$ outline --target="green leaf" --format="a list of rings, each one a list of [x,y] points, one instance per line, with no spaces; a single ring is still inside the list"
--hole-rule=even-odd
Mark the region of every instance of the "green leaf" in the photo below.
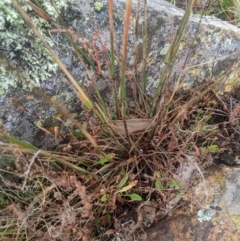
[[[140,197],[138,194],[135,193],[132,193],[130,196],[131,199],[135,201],[142,201],[141,195]]]
[[[160,172],[157,172],[156,175],[157,178],[161,178],[161,176]]]
[[[100,218],[96,218],[95,221],[96,224],[100,224],[101,223],[101,219]]]
[[[90,110],[94,109],[93,108],[93,106],[91,102],[89,102],[91,101],[87,99],[83,99],[81,100],[84,105]],[[84,95],[84,97],[85,97],[85,96]]]
[[[38,148],[26,142],[20,140],[9,135],[5,133],[0,133],[0,136],[11,142],[20,146],[26,148],[36,151],[38,151]]]
[[[106,217],[108,222],[112,221],[111,220],[111,214],[110,213],[106,213]]]
[[[39,120],[35,123],[36,127],[39,127],[37,128],[43,127],[43,125],[41,121]]]
[[[74,130],[73,129],[73,134],[75,137],[79,137],[82,138],[83,136],[82,132],[78,129]]]
[[[177,194],[177,197],[182,198],[186,197],[185,196],[185,194],[184,193],[181,193]]]
[[[124,176],[126,177],[122,178],[118,185],[118,188],[122,188],[126,183],[128,180],[128,176]]]
[[[99,160],[95,163],[94,162],[93,166],[98,165],[100,165],[98,164],[102,165],[110,161],[111,161],[114,156],[114,154],[110,154],[112,153],[105,155],[106,156],[101,156]]]
[[[0,194],[0,204],[4,204],[6,197],[6,195],[4,194]]]
[[[213,144],[207,147],[207,148],[209,152],[214,153],[219,153],[221,151],[219,147],[217,146],[219,145]]]
[[[176,181],[171,181],[168,185],[168,187],[178,189],[182,188],[181,187],[181,185]]]
[[[101,164],[102,165],[110,161],[105,157],[100,157],[100,158],[97,162],[93,164],[93,166]]]
[[[155,183],[155,187],[160,190],[163,189],[163,186],[161,182],[157,180]]]
[[[109,199],[110,195],[108,194],[104,194],[101,198],[101,202],[105,202]]]
[[[138,182],[139,181],[135,180],[131,182],[126,186],[122,188],[122,189],[115,193],[120,193],[125,192],[131,189],[135,186],[136,186]]]
[[[201,109],[198,109],[196,116],[197,121],[198,120],[202,117],[200,116],[205,112]]]

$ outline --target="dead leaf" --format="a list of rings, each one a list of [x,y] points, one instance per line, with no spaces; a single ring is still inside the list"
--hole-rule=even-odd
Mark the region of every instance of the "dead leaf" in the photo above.
[[[146,131],[151,125],[154,121],[154,119],[152,118],[148,119],[132,119],[126,120],[127,130],[128,128],[128,133],[131,134],[135,133],[142,132]],[[112,125],[110,125],[111,127],[122,135],[125,135],[125,129],[123,120],[118,120],[116,121],[112,121]]]
[[[106,231],[105,234],[107,235],[111,235],[115,233],[117,231],[114,229],[110,229]]]
[[[195,150],[195,154],[198,158],[199,157],[201,153],[200,152],[199,148],[194,144],[193,145],[193,146]]]
[[[63,152],[68,152],[72,150],[72,146],[69,144],[65,147],[63,147]]]

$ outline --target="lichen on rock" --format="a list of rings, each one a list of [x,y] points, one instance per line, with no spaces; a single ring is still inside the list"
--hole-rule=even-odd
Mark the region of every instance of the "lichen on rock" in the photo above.
[[[25,88],[31,88],[34,86],[39,86],[41,81],[48,79],[57,69],[57,65],[51,58],[48,52],[44,48],[41,42],[34,35],[32,31],[24,22],[12,4],[12,0],[0,0],[0,40],[1,44],[0,55],[0,89],[8,89],[10,85],[15,87],[20,83]],[[30,16],[45,40],[51,46],[53,46],[53,41],[48,32],[51,28],[50,23],[36,15],[32,8],[23,0],[20,1],[23,8]],[[54,21],[56,20],[60,11],[67,8],[69,3],[72,3],[76,0],[59,0],[61,1],[54,0],[52,5],[51,1],[38,0],[39,6],[50,15]]]

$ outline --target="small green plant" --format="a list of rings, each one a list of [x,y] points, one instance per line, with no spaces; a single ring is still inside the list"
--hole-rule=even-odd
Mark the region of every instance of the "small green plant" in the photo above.
[[[212,140],[209,144],[209,140],[208,142],[207,140],[203,142],[202,145],[201,150],[202,148],[202,153],[208,154],[209,153],[215,154],[220,153],[222,152],[221,147],[220,149],[218,145],[214,143],[214,140]]]
[[[171,181],[168,185],[169,189],[170,188],[180,189],[181,187],[181,185],[176,181]]]
[[[109,194],[105,194],[101,197],[100,201],[101,199],[101,202],[106,202],[110,197],[110,195]]]

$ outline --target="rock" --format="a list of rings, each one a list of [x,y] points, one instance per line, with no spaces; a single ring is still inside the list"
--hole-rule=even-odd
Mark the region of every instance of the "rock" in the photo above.
[[[202,240],[206,241],[219,240],[223,241],[228,240],[240,240],[240,235],[239,231],[240,227],[240,206],[239,208],[240,197],[239,184],[240,186],[239,167],[229,167],[222,165],[210,167],[205,174],[205,182],[202,180],[190,189],[181,202],[181,208],[175,210],[167,217],[156,223],[151,227],[147,229],[148,240],[155,241],[163,241],[176,240],[180,241],[191,240]]]
[[[184,81],[186,86],[203,82],[205,77],[219,76],[224,71],[233,66],[237,65],[239,58],[237,54],[240,49],[240,31],[237,27],[217,19],[209,17],[203,17],[199,26],[200,16],[192,16],[190,20],[184,36],[181,42],[178,57],[172,75],[172,80],[176,81],[183,70],[183,75],[181,81]],[[37,96],[35,91],[22,90],[20,86],[19,88],[15,89],[10,88],[0,96],[0,119],[2,119],[4,129],[10,134],[18,138],[34,144],[35,142],[41,148],[48,148],[42,146],[41,136],[47,135],[34,126],[39,119],[44,123],[46,119],[54,115],[57,111],[45,100],[44,96]],[[163,60],[171,42],[176,34],[177,29],[183,15],[184,11],[162,0],[148,0],[148,50],[149,56],[147,60],[148,66],[148,75],[147,73],[148,84],[147,89],[149,94],[153,93],[156,87],[159,76],[164,65]],[[75,35],[77,32],[78,40],[86,43],[89,48],[92,46],[94,40],[98,48],[101,48],[101,44],[109,46],[108,8],[107,4],[108,0],[103,0],[103,8],[95,9],[92,1],[86,2],[87,1],[78,0],[75,7],[71,7],[63,13],[63,18],[68,26],[72,26]],[[72,89],[68,84],[64,75],[60,71],[46,81],[42,82],[40,87],[45,93],[51,97],[62,101],[75,115],[77,119],[81,118],[81,107]],[[52,37],[58,45],[54,45],[54,49],[77,81],[83,85],[88,85],[90,82],[84,68],[64,39],[57,34],[52,33]],[[114,1],[114,25],[116,32],[117,42],[120,50],[121,50],[123,27],[125,0]],[[128,52],[128,66],[131,70],[133,66],[132,60],[134,38],[133,24],[130,29]],[[97,79],[97,83],[99,83],[107,103],[110,103],[111,95],[107,90],[105,85],[101,84],[101,80]],[[142,34],[139,29],[138,48],[141,54],[142,42]],[[132,2],[133,12],[132,19],[135,20],[136,0]],[[232,81],[238,74],[238,68],[230,76]],[[143,6],[141,6],[141,15],[139,19],[140,23],[143,21]],[[94,73],[92,68],[88,66],[91,73]],[[188,55],[188,60],[185,65],[185,60]],[[13,102],[20,98],[17,104]]]

